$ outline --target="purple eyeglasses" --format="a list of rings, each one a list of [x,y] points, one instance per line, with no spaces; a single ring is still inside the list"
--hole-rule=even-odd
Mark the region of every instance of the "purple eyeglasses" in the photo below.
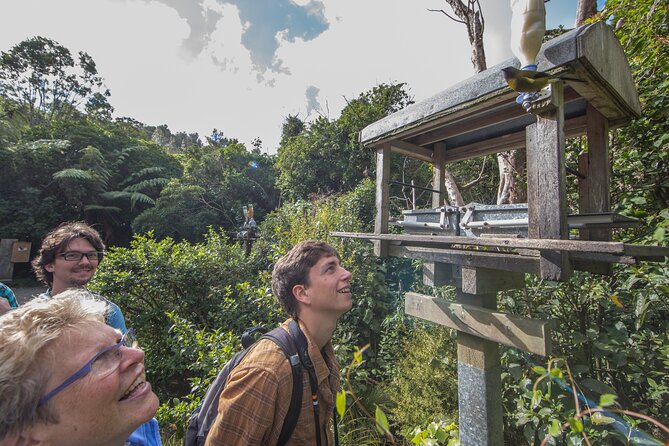
[[[122,354],[120,350],[121,347],[136,348],[137,344],[134,330],[130,328],[122,336],[119,342],[100,351],[82,367],[53,390],[48,393],[39,400],[37,407],[41,406],[69,386],[89,373],[92,373],[98,377],[103,378],[109,375],[116,370],[117,370],[121,362]]]

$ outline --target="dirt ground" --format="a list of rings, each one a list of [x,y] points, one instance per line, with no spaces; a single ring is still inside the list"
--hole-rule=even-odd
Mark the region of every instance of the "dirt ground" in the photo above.
[[[14,293],[16,297],[19,304],[22,304],[42,293],[46,291],[46,287],[40,286],[42,287],[18,287],[10,285],[10,287]]]

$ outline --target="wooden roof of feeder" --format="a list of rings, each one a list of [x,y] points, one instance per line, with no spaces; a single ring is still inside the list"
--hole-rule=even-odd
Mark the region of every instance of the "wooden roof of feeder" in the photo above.
[[[360,134],[360,140],[364,145],[371,146],[390,142],[392,150],[410,157],[431,161],[434,143],[443,142],[446,146],[445,161],[450,162],[523,147],[526,142],[525,127],[535,121],[536,117],[526,112],[515,100],[517,94],[507,87],[501,68],[508,66],[519,66],[517,59],[512,58],[422,101],[412,105],[364,128]],[[575,29],[545,43],[537,57],[539,70],[581,80],[584,82],[566,82],[564,98],[565,104],[565,133],[568,138],[586,133],[586,107],[588,102],[603,115],[611,127],[617,127],[640,115],[640,105],[630,68],[620,43],[607,24],[600,22]]]

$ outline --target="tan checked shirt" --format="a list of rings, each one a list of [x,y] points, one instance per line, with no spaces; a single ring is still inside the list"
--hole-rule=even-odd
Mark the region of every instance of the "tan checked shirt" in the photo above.
[[[290,404],[293,382],[291,369],[287,359],[279,347],[272,340],[261,340],[255,344],[239,365],[233,370],[220,397],[218,415],[206,440],[206,446],[260,446],[275,446]],[[320,425],[322,446],[329,446],[333,444],[333,435],[331,430],[332,416],[336,395],[339,388],[339,366],[334,356],[333,348],[330,342],[323,348],[324,355],[318,350],[305,326],[300,323],[300,327],[307,338],[309,355],[314,365],[319,383]],[[303,369],[303,385],[302,406],[296,427],[286,446],[316,446],[316,436],[314,414],[312,407],[308,372]],[[288,323],[284,321],[283,328],[287,330]]]

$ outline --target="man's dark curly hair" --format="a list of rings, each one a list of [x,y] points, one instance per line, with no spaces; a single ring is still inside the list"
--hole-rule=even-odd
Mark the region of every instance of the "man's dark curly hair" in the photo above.
[[[297,319],[297,303],[292,290],[295,285],[309,285],[308,281],[309,270],[324,256],[334,256],[339,258],[337,251],[331,246],[325,242],[314,240],[301,241],[296,245],[275,264],[272,275],[272,290],[275,296],[286,312],[295,319]]]
[[[37,255],[31,263],[36,277],[47,286],[52,286],[53,274],[45,269],[45,265],[53,263],[57,254],[63,252],[67,247],[71,241],[77,238],[82,238],[88,241],[97,251],[102,252],[105,250],[105,246],[98,232],[90,226],[84,222],[64,222],[45,236]]]

